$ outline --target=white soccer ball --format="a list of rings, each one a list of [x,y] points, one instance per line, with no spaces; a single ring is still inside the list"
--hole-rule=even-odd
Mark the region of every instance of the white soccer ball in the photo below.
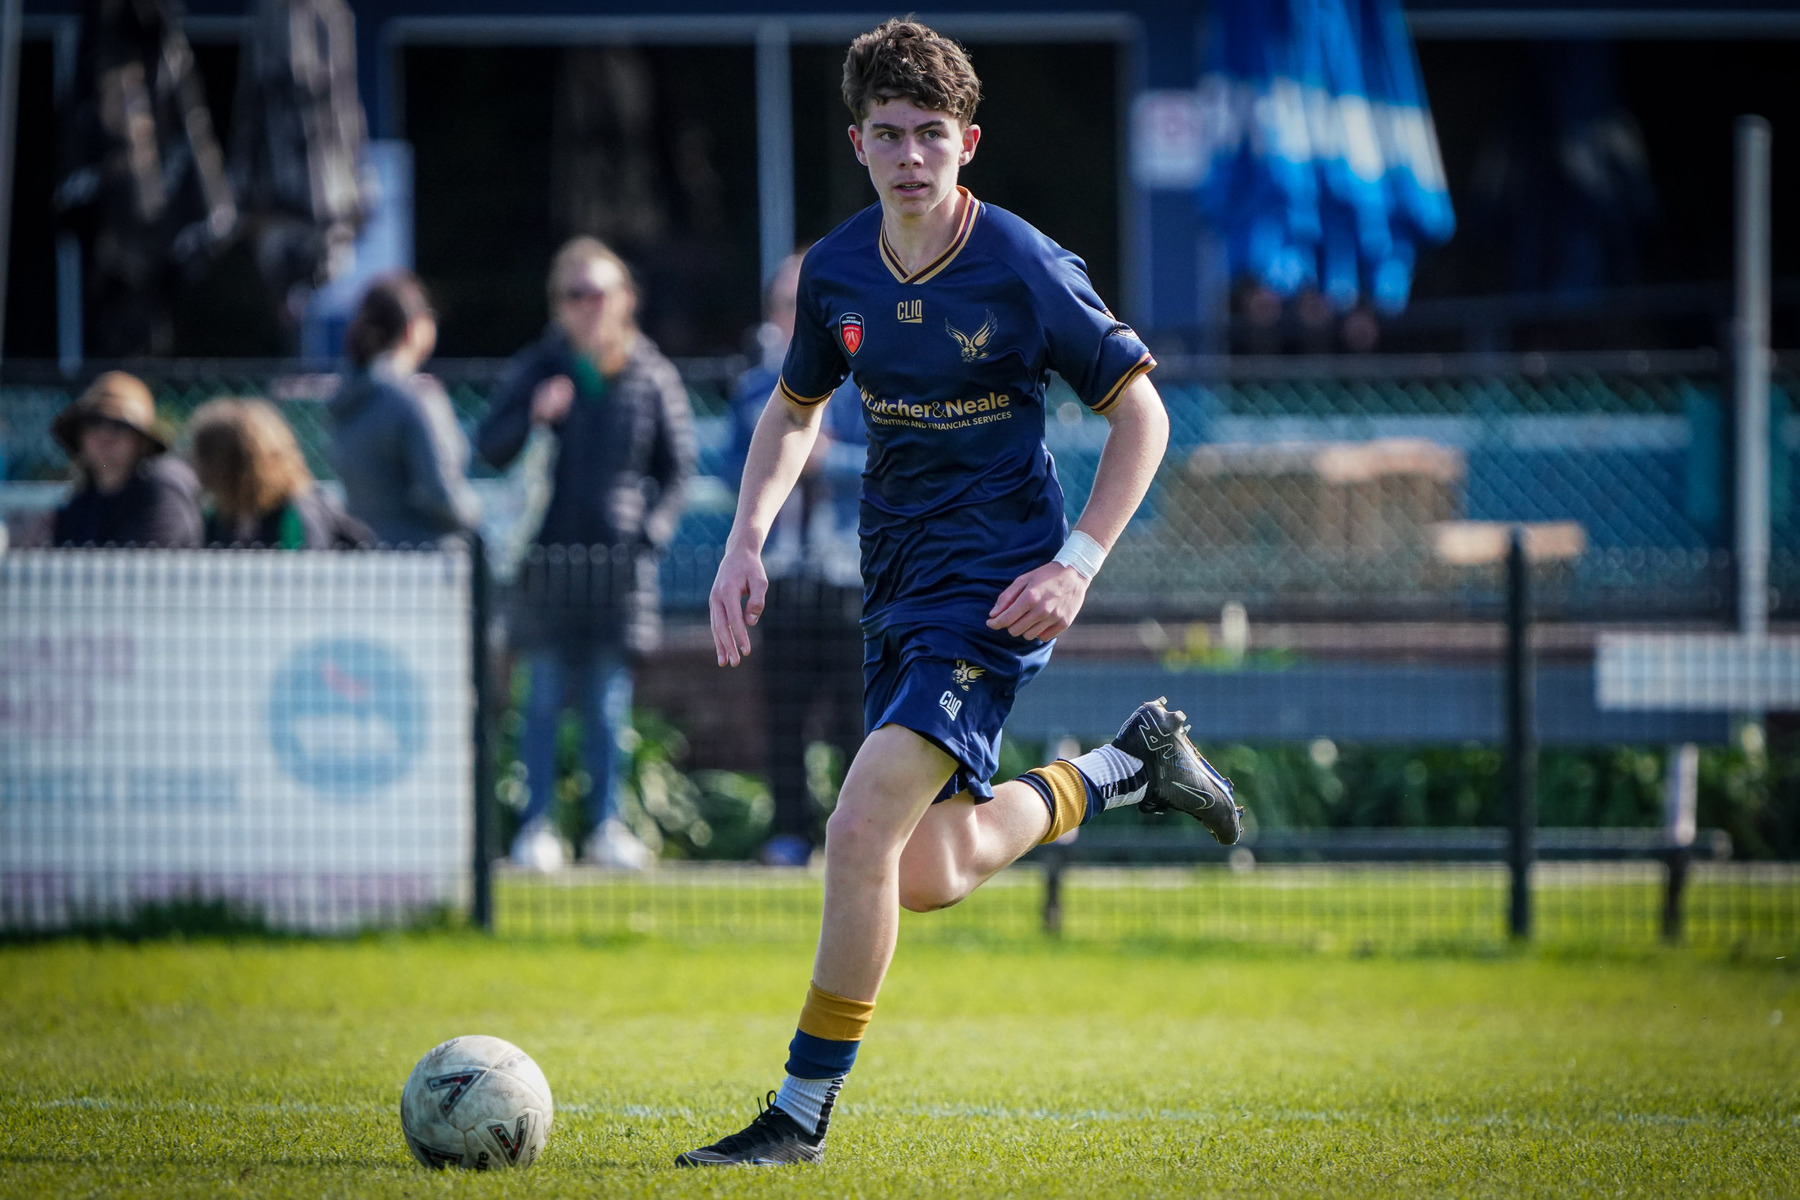
[[[400,1109],[402,1129],[409,1149],[424,1166],[439,1169],[452,1166],[476,1170],[523,1168],[534,1163],[546,1144],[553,1117],[552,1096],[543,1072],[525,1052],[501,1039],[481,1034],[453,1038],[433,1048],[417,1063],[403,1087]]]

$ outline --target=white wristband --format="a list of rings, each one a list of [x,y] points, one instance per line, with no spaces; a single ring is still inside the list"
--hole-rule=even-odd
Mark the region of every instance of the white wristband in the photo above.
[[[1072,568],[1091,581],[1097,575],[1108,553],[1093,537],[1076,529],[1069,536],[1064,545],[1055,556],[1053,561]]]

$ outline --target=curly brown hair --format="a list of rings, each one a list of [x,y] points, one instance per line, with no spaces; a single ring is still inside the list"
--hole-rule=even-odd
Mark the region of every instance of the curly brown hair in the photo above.
[[[922,109],[947,113],[965,127],[972,122],[982,89],[966,52],[960,44],[911,18],[894,18],[852,41],[843,66],[842,97],[859,126],[875,103],[906,98]]]
[[[230,519],[262,516],[311,488],[315,482],[290,428],[275,407],[265,400],[224,397],[207,402],[195,411],[185,430],[195,471],[222,515]]]

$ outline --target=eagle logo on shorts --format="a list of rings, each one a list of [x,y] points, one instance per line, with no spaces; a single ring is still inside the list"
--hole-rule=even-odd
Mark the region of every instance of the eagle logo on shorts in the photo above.
[[[956,666],[953,671],[953,681],[965,691],[969,690],[970,684],[986,674],[986,668],[968,665],[964,660],[957,660]]]
[[[966,334],[958,330],[946,320],[946,329],[959,348],[962,361],[966,363],[978,361],[988,356],[988,345],[996,331],[997,326],[993,313],[989,310],[985,315],[983,324],[972,334]]]

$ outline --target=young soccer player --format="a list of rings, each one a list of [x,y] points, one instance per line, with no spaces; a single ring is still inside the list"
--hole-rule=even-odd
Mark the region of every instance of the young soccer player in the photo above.
[[[827,828],[824,914],[815,967],[779,1089],[746,1130],[678,1156],[678,1165],[819,1162],[835,1097],[852,1065],[895,946],[899,907],[921,912],[953,905],[1010,862],[1112,806],[1191,812],[1224,844],[1236,841],[1240,823],[1230,784],[1193,750],[1181,715],[1152,700],[1133,712],[1112,744],[992,787],[1002,726],[1017,691],[1048,662],[1052,642],[1078,615],[1091,580],[1144,495],[1167,444],[1167,416],[1146,374],[1155,364],[1147,348],[1095,295],[1081,262],[1014,215],[982,203],[956,182],[977,147],[979,83],[961,47],[915,21],[892,20],[853,41],[844,67],[843,96],[855,119],[848,135],[880,198],[811,248],[802,265],[795,328],[779,382],[752,438],[735,519],[709,600],[719,664],[740,664],[768,590],[759,550],[812,448],[823,402],[850,373],[860,390],[870,446],[861,507],[866,741],[853,760]],[[1091,496],[1072,534],[1066,528],[1062,493],[1043,439],[1045,379],[1053,368],[1110,427]]]

